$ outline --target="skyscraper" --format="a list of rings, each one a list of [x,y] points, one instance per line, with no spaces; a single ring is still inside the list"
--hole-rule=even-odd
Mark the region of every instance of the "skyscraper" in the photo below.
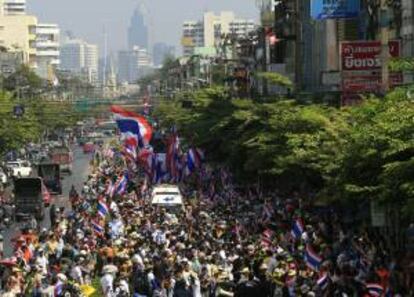
[[[174,57],[175,55],[175,47],[174,47],[162,42],[159,42],[154,44],[153,51],[153,62],[155,66],[160,66],[163,64],[164,60],[167,56],[171,56]]]
[[[144,4],[141,2],[135,10],[131,19],[130,25],[128,29],[128,49],[131,50],[136,46],[141,48],[148,49],[149,41],[148,30],[147,17]]]

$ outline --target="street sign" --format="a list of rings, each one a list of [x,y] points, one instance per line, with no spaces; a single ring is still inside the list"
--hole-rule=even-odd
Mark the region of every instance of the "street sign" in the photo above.
[[[360,0],[311,0],[311,17],[316,20],[335,19],[340,19],[355,18],[359,16],[360,8]]]
[[[382,65],[381,60],[381,41],[345,41],[341,43],[341,59],[342,71],[353,71],[370,70],[381,69]],[[395,40],[389,42],[389,52],[391,57],[400,57],[400,42]]]
[[[378,92],[382,89],[382,76],[381,72],[382,68],[381,49],[381,41],[343,41],[340,47],[342,75],[342,91],[346,93],[355,93]],[[403,76],[401,72],[391,72],[389,78],[389,83],[390,87],[394,87],[403,84]],[[391,57],[399,57],[401,48],[399,41],[394,40],[389,42],[389,53]]]

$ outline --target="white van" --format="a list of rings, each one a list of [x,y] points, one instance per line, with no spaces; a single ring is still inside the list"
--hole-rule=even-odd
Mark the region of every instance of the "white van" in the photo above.
[[[161,185],[157,185],[153,188],[151,196],[151,204],[154,206],[159,206],[164,207],[168,209],[183,209],[183,200],[182,195],[178,186],[166,184]]]

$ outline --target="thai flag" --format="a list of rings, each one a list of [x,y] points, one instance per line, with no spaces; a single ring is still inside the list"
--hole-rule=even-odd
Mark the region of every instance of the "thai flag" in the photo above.
[[[62,296],[64,284],[60,281],[59,281],[55,284],[54,289],[54,295],[55,297],[59,297]]]
[[[136,161],[137,159],[137,155],[136,146],[131,145],[127,144],[124,147],[124,153],[126,157],[133,161]]]
[[[133,112],[128,111],[118,106],[112,106],[111,110],[115,117],[118,127],[121,132],[122,137],[127,143],[136,147],[144,147],[148,145],[152,137],[152,128],[149,124],[145,118]]]
[[[98,235],[102,236],[104,233],[104,227],[103,227],[97,222],[92,220],[91,222],[94,232]]]
[[[261,244],[263,248],[268,249],[271,247],[273,239],[274,233],[272,230],[268,229],[267,229],[262,233],[261,240]]]
[[[308,244],[306,248],[305,253],[304,259],[308,267],[315,271],[318,271],[320,266],[322,262],[322,258],[318,255],[315,252],[312,247]]]
[[[106,217],[109,213],[109,209],[107,205],[104,201],[100,200],[101,201],[98,201],[97,211],[100,216],[102,217]]]
[[[118,195],[122,195],[126,192],[128,184],[128,177],[126,173],[122,176],[122,178],[118,180],[115,184],[115,193]]]
[[[292,237],[296,239],[296,240],[300,239],[304,231],[304,224],[302,219],[300,218],[299,218],[294,221],[293,226],[291,232]]]
[[[378,297],[382,296],[383,292],[384,292],[384,288],[380,285],[375,283],[368,283],[367,285],[366,283],[366,287],[368,291],[368,292],[371,296]]]
[[[324,273],[317,281],[317,283],[318,287],[322,290],[324,290],[328,287],[329,281],[329,277],[327,273]]]
[[[204,159],[204,153],[199,149],[192,148],[188,151],[187,156],[187,168],[189,173],[193,173],[196,168],[200,168],[201,164]]]

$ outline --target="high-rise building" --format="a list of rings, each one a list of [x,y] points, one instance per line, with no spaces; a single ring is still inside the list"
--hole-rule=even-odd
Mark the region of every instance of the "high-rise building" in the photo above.
[[[135,10],[131,18],[130,25],[128,29],[128,49],[131,50],[136,46],[141,48],[148,49],[149,47],[149,42],[148,25],[146,19],[146,14],[144,4],[140,4]]]
[[[10,52],[23,52],[23,59],[24,63],[32,67],[36,67],[36,35],[37,19],[35,16],[23,15],[0,15],[0,46],[5,47]]]
[[[196,47],[213,47],[217,45],[223,34],[231,34],[238,38],[246,35],[255,29],[255,24],[253,20],[236,19],[234,12],[225,11],[216,16],[213,12],[205,12],[201,21],[187,21],[183,23],[182,43],[184,56],[188,56],[193,54]]]
[[[65,41],[61,46],[61,59],[60,69],[71,72],[72,74],[81,76],[85,78],[89,83],[96,84],[98,80],[98,46],[91,44],[79,39],[70,39]]]
[[[3,10],[5,15],[25,15],[26,13],[26,0],[3,0]]]
[[[126,82],[131,83],[136,83],[139,78],[149,73],[153,67],[151,57],[146,49],[135,46],[132,50],[118,52],[118,82],[122,83]]]
[[[36,72],[40,77],[51,80],[53,79],[54,69],[59,65],[60,49],[59,37],[60,31],[58,25],[54,24],[38,24],[36,27],[36,47],[37,51],[36,56],[37,67],[36,68]]]
[[[170,46],[165,43],[161,42],[157,43],[155,43],[153,49],[153,62],[156,67],[162,65],[164,61],[164,59],[168,56],[175,56],[175,48],[174,46]]]
[[[406,57],[414,57],[414,4],[412,0],[402,0],[402,25],[401,34],[403,45],[403,55]]]

